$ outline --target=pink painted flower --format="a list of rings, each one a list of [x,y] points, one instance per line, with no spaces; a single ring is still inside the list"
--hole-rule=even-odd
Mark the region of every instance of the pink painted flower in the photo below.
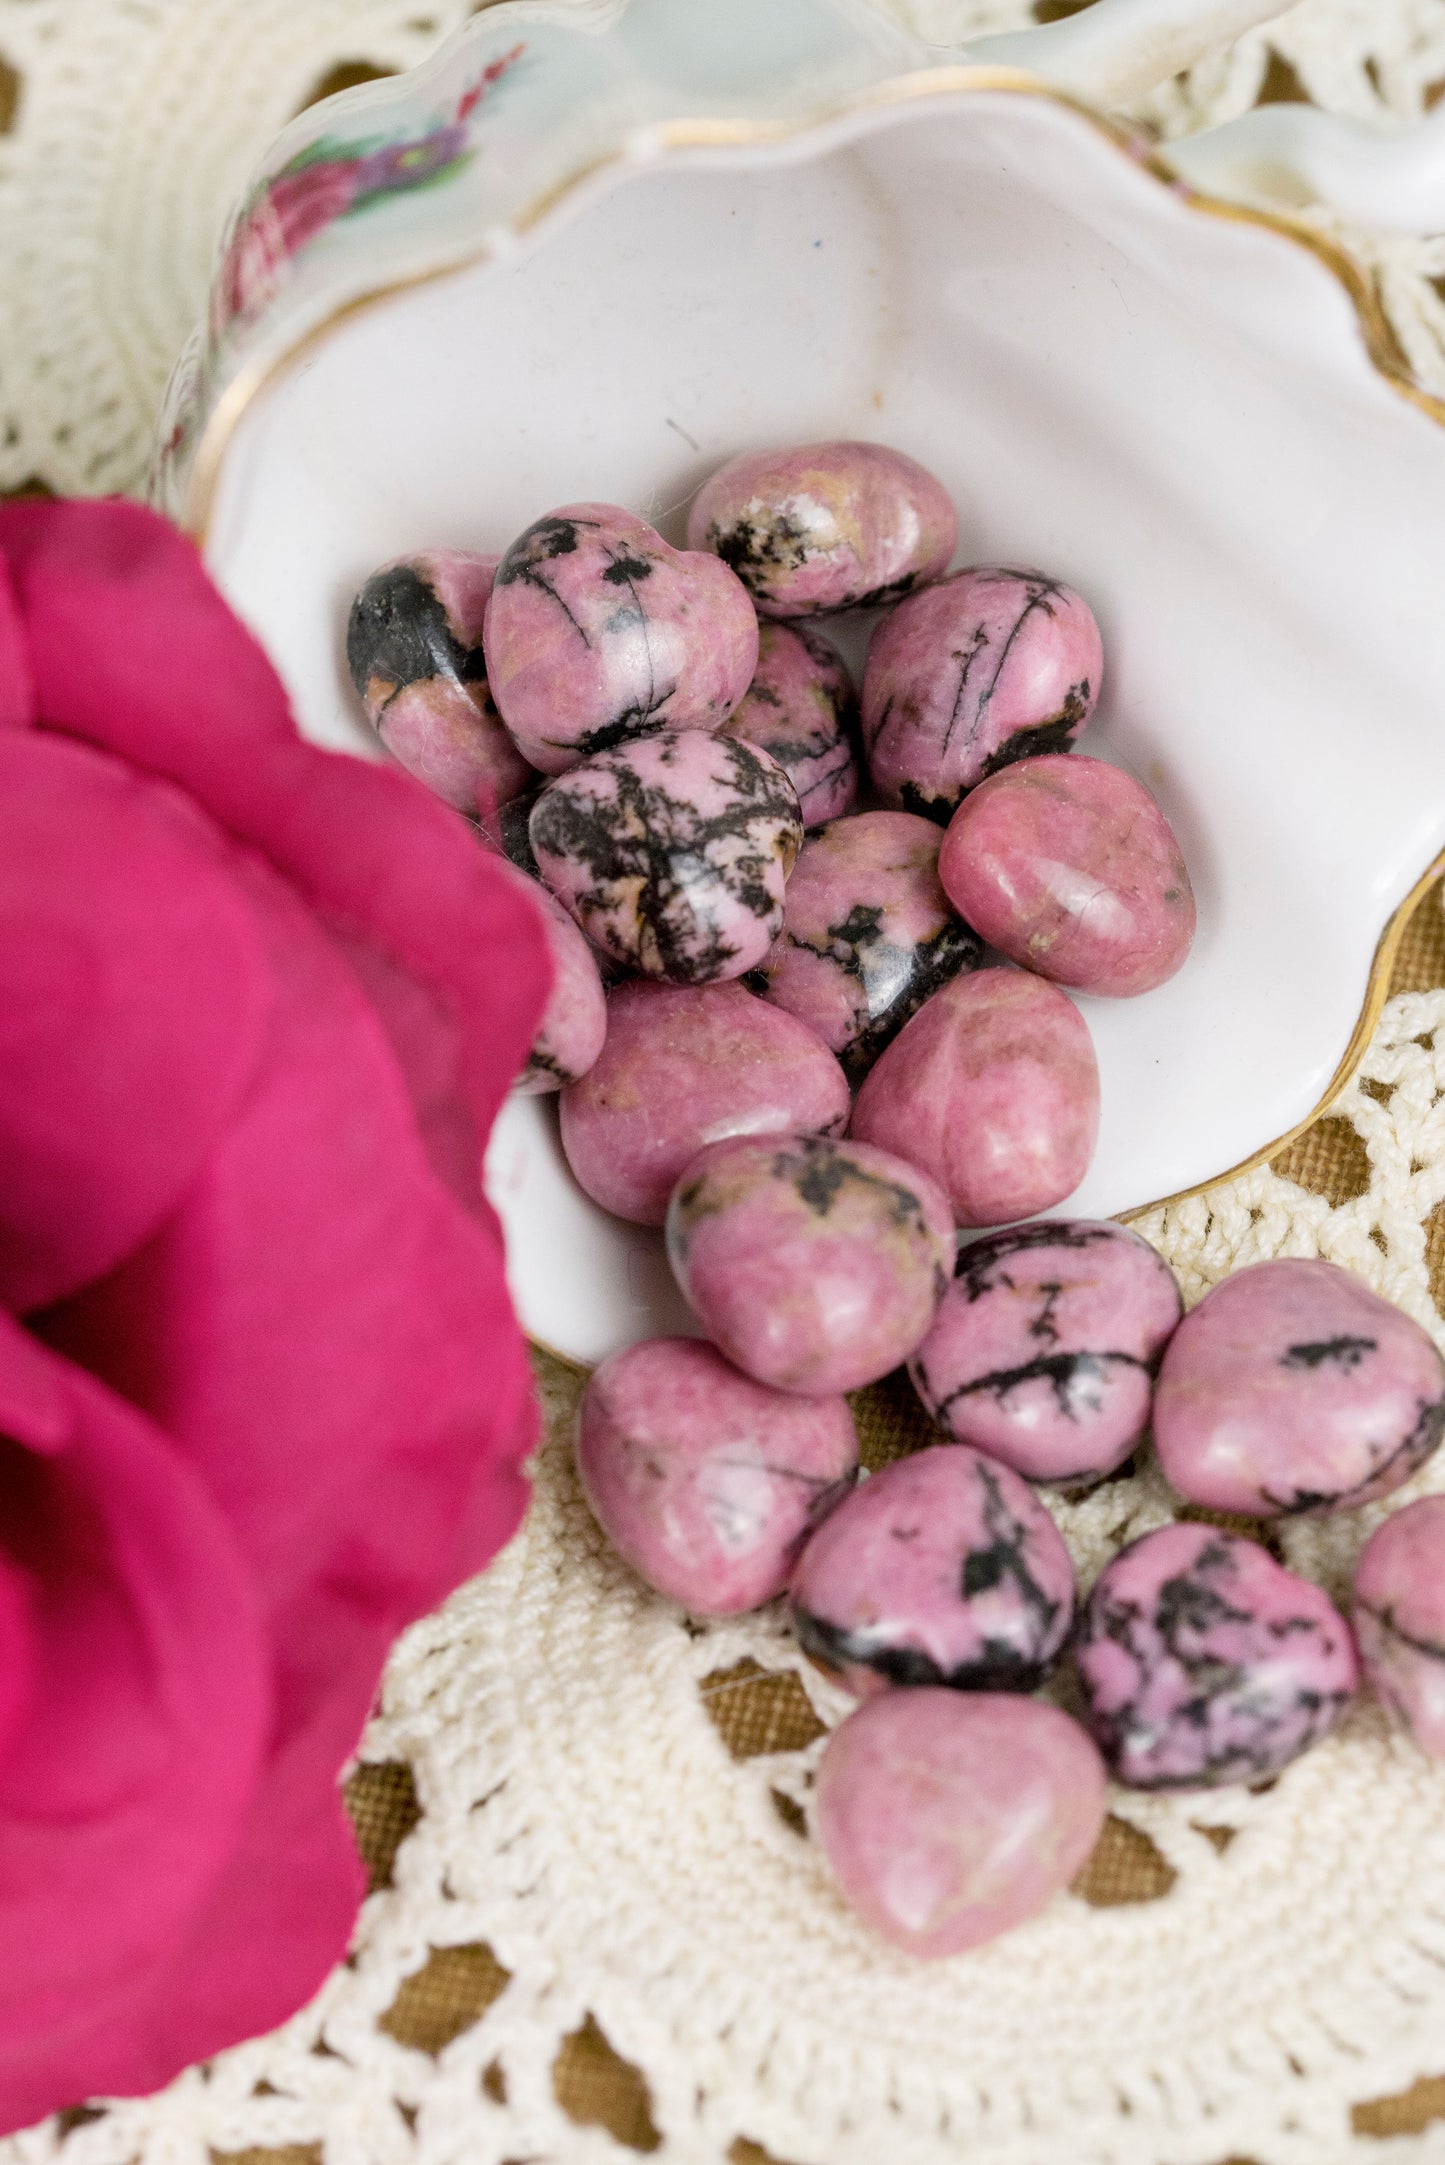
[[[0,1948],[0,2131],[91,2095],[139,2092],[296,2009],[345,1949],[362,1882],[337,1789],[395,1633],[485,1562],[518,1524],[535,1424],[523,1349],[506,1295],[499,1232],[478,1191],[482,1142],[539,1021],[548,973],[540,918],[457,820],[402,774],[311,749],[297,738],[275,673],[211,587],[189,543],[133,505],[22,503],[0,508]]]
[[[213,305],[227,322],[233,317],[250,318],[272,299],[285,265],[309,241],[353,206],[361,184],[362,160],[316,160],[278,175],[252,204],[232,234],[217,279]]]

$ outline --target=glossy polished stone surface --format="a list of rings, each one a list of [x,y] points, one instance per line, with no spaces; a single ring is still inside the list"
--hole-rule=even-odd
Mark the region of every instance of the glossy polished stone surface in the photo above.
[[[818,1767],[813,1818],[816,1833],[848,1903],[871,1929],[917,1958],[942,1958],[982,1944],[1032,1917],[1067,1886],[1093,1849],[1104,1823],[1106,1784],[1100,1757],[1082,1728],[1048,1704],[1014,1695],[924,1689],[886,1692],[855,1711],[832,1734]]]
[[[689,548],[713,550],[738,573],[763,617],[797,617],[892,599],[944,571],[957,541],[957,515],[944,487],[917,462],[882,445],[857,441],[836,441],[739,455],[702,485],[687,522]]]
[[[674,984],[701,984],[736,978],[762,961],[782,925],[785,883],[803,840],[796,795],[785,773],[767,753],[744,743],[697,731],[665,732],[602,752],[544,788],[530,815],[529,832],[541,876],[589,937],[623,966]]]
[[[495,556],[437,548],[401,558],[375,572],[356,595],[349,616],[346,645],[348,668],[370,723],[397,761],[447,803],[472,816],[488,815],[523,792],[537,777],[504,725],[491,694],[483,650],[483,621],[498,561]]]
[[[1129,775],[1100,759],[1055,755],[1026,760],[1000,771],[968,795],[953,816],[940,851],[939,875],[954,905],[1000,953],[1053,981],[1099,996],[1126,997],[1147,992],[1173,976],[1185,962],[1195,935],[1196,909],[1190,879],[1173,832],[1153,796]]]
[[[931,1330],[909,1364],[911,1378],[929,1414],[947,1436],[987,1452],[1030,1480],[1080,1487],[1113,1471],[1127,1458],[1148,1428],[1154,1374],[1183,1309],[1173,1272],[1147,1241],[1110,1221],[1054,1220],[1013,1227],[962,1246],[955,1275]]]
[[[801,1135],[783,1138],[738,1136],[708,1145],[682,1174],[667,1210],[667,1248],[677,1282],[704,1329],[739,1368],[773,1387],[804,1393],[847,1391],[875,1381],[901,1363],[926,1334],[951,1273],[955,1236],[947,1200],[932,1181],[896,1156],[863,1145]]]
[[[1056,1526],[1036,1494],[1010,1469],[961,1444],[929,1448],[881,1467],[838,1507],[808,1542],[792,1579],[791,1606],[795,1631],[806,1652],[861,1698],[893,1685],[943,1685],[966,1691],[1032,1691],[1042,1682],[1068,1640],[1074,1619],[1075,1585],[1072,1563]]]
[[[766,623],[760,627],[758,664],[754,679],[722,733],[761,746],[785,769],[797,792],[805,828],[813,829],[848,812],[857,797],[859,779],[854,747],[857,731],[857,700],[845,666],[836,651],[809,626]]]
[[[580,1410],[576,1460],[587,1501],[614,1546],[649,1585],[700,1615],[730,1615],[754,1608],[783,1591],[806,1535],[853,1483],[859,1457],[851,1413],[842,1397],[799,1398],[770,1391],[732,1369],[713,1348],[691,1338],[642,1341],[602,1362],[589,1379]]]
[[[1099,694],[1103,663],[1099,631],[1087,604],[1072,589],[1040,572],[993,567],[964,570],[904,602],[880,623],[870,642],[862,693],[863,744],[873,782],[889,801],[945,822],[967,790],[1019,758],[1067,751],[1089,717]]]
[[[529,525],[500,558],[484,625],[488,674],[497,707],[523,754],[544,773],[559,774],[616,743],[662,730],[714,729],[724,724],[744,694],[757,666],[757,616],[741,584],[713,554],[675,551],[645,522],[616,504],[582,503],[562,507]]]
[[[782,933],[751,983],[769,1000],[809,1024],[840,1057],[851,1076],[860,1076],[934,990],[981,960],[982,942],[956,914],[938,878],[940,832],[934,823],[910,814],[876,810],[836,821],[805,842],[788,884]]]
[[[948,1194],[959,1226],[984,1227],[1034,1215],[1063,1202],[1085,1176],[1098,1135],[1099,1076],[1087,1024],[1065,994],[1032,975],[1012,969],[989,969],[953,979],[931,997],[880,1056],[859,1091],[849,1132],[858,1138],[895,1151],[932,1175]]]
[[[570,1169],[586,1193],[607,1210],[638,1223],[662,1226],[673,1186],[704,1145],[732,1135],[841,1134],[851,1108],[848,1085],[838,1061],[806,1027],[735,984],[693,989],[624,981],[607,996],[607,1041],[591,1072],[561,1094],[561,1138]]]
[[[1418,1500],[1391,1515],[1369,1538],[1361,1553],[1355,1574],[1352,1619],[1364,1677],[1380,1699],[1403,1717],[1422,1749],[1435,1758],[1445,1758],[1445,1495]]]
[[[527,1064],[512,1087],[517,1095],[538,1095],[556,1091],[586,1074],[600,1055],[607,1031],[606,997],[594,951],[568,914],[547,890],[502,857],[501,863],[508,878],[524,889],[543,916],[553,976],[552,987]]]
[[[1179,1523],[1133,1541],[1104,1570],[1083,1607],[1076,1664],[1088,1703],[1088,1725],[1119,1781],[1144,1789],[1195,1790],[1269,1778],[1326,1734],[1344,1712],[1358,1684],[1357,1661],[1348,1625],[1319,1588],[1284,1569],[1257,1543],[1206,1525]]]
[[[1425,1330],[1351,1274],[1325,1260],[1279,1259],[1240,1270],[1210,1291],[1179,1327],[1163,1359],[1154,1407],[1155,1440],[1164,1474],[1181,1495],[1210,1509],[1259,1517],[1334,1511],[1383,1497],[1406,1481],[1436,1449],[1445,1425],[1445,1366]]]

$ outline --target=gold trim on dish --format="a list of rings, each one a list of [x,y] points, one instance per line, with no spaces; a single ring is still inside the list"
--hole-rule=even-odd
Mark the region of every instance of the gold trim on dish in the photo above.
[[[1064,107],[1190,210],[1221,220],[1273,232],[1311,254],[1342,287],[1353,309],[1369,363],[1390,387],[1435,423],[1445,428],[1445,402],[1417,383],[1372,283],[1338,242],[1295,215],[1226,201],[1198,190],[1179,176],[1152,142],[1131,125],[1027,71],[962,64],[921,70],[789,119],[768,122],[701,118],[644,125],[632,143],[589,161],[550,187],[502,229],[508,238],[522,238],[608,172],[645,169],[652,159],[639,153],[768,146],[793,141],[861,113],[962,92],[1025,96]],[[188,477],[181,523],[203,550],[208,540],[222,461],[241,417],[259,392],[295,368],[335,328],[396,295],[483,264],[498,253],[495,240],[423,271],[396,278],[340,305],[283,352],[242,368],[221,393],[202,430]],[[1302,1121],[1234,1166],[1176,1194],[1119,1213],[1125,1223],[1199,1195],[1265,1163],[1286,1148],[1327,1111],[1355,1074],[1380,1018],[1399,946],[1413,914],[1445,868],[1443,852],[1422,875],[1387,923],[1376,946],[1361,1012],[1326,1092]],[[574,1368],[582,1365],[544,1345],[541,1349]]]

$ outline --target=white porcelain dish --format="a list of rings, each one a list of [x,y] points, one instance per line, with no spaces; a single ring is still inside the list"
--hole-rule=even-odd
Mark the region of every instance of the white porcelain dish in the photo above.
[[[1083,1001],[1103,1071],[1103,1127],[1095,1164],[1070,1209],[1111,1215],[1196,1187],[1273,1147],[1310,1117],[1364,1045],[1406,904],[1445,845],[1445,667],[1436,568],[1445,557],[1445,427],[1428,399],[1403,394],[1368,312],[1339,269],[1279,226],[1192,196],[1101,116],[1028,77],[961,67],[902,72],[881,33],[864,83],[807,63],[824,87],[790,113],[646,123],[501,225],[419,243],[321,315],[295,305],[225,369],[182,381],[172,411],[170,474],[222,587],[268,645],[311,737],[372,752],[343,671],[342,632],[352,591],[384,557],[427,542],[496,549],[549,504],[583,497],[627,503],[679,540],[687,498],[711,467],[744,446],[852,434],[896,444],[940,473],[961,510],[961,558],[1037,561],[1080,586],[1100,615],[1107,653],[1105,694],[1084,746],[1122,763],[1154,789],[1182,839],[1199,895],[1200,937],[1179,977],[1136,1002]],[[583,1361],[639,1335],[687,1326],[656,1238],[595,1211],[561,1164],[550,1100],[512,1104],[489,1156],[489,1185],[507,1225],[518,1308],[533,1335]],[[528,41],[553,12],[504,5],[474,23],[449,81]],[[652,27],[697,23],[695,8],[631,0]]]

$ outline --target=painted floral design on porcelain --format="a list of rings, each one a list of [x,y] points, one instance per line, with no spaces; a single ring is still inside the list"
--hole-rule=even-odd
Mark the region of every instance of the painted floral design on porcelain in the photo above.
[[[225,249],[212,294],[212,337],[219,340],[237,321],[251,323],[275,298],[291,262],[331,225],[392,197],[452,179],[473,157],[473,117],[500,81],[511,72],[526,51],[521,42],[491,61],[464,91],[449,114],[436,118],[426,132],[395,137],[373,136],[351,141],[328,133],[298,152],[255,192],[239,216]]]

